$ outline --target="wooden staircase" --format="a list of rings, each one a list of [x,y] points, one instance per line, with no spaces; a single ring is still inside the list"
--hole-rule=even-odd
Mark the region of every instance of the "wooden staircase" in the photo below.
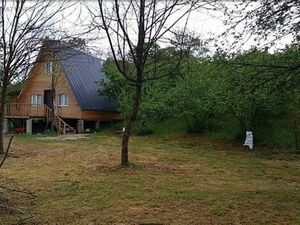
[[[45,113],[47,124],[52,123],[52,127],[53,125],[56,129],[58,134],[76,134],[76,130],[71,126],[68,124],[60,117],[55,113],[46,105],[44,105],[45,109]]]

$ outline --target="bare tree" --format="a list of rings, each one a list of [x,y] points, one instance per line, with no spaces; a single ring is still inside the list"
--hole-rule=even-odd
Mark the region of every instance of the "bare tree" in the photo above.
[[[276,44],[283,42],[287,39],[295,43],[299,42],[300,18],[299,14],[300,8],[300,2],[297,0],[287,0],[285,1],[271,0],[255,1],[244,0],[228,3],[222,3],[224,12],[227,18],[225,23],[230,27],[224,34],[234,35],[235,40],[233,44],[243,44],[252,38],[258,46],[265,47],[271,47]]]
[[[33,60],[36,56],[41,46],[41,41],[47,36],[52,34],[53,25],[58,21],[54,17],[71,5],[67,1],[37,0],[17,0],[13,1],[5,0],[1,0],[0,5],[0,31],[1,35],[0,40],[0,95],[0,153],[3,153],[3,127],[4,111],[7,95],[7,89],[9,85],[26,76],[28,70],[32,65]]]
[[[157,43],[170,43],[170,34],[175,27],[180,23],[184,28],[188,20],[190,13],[197,7],[205,6],[206,2],[194,0],[130,0],[126,1],[116,0],[112,1],[98,0],[99,10],[98,15],[91,10],[94,16],[94,21],[97,26],[105,31],[110,47],[113,59],[119,71],[124,77],[127,83],[132,86],[134,90],[133,101],[131,109],[125,120],[125,125],[123,133],[121,152],[121,166],[129,166],[128,153],[128,145],[130,133],[133,124],[137,117],[142,97],[142,90],[145,82],[156,80],[174,73],[180,64],[184,51],[180,51],[178,58],[174,61],[170,62],[170,57],[165,57],[158,61],[156,55],[156,49]],[[184,37],[184,32],[182,32],[180,37]],[[96,20],[100,18],[100,21]]]

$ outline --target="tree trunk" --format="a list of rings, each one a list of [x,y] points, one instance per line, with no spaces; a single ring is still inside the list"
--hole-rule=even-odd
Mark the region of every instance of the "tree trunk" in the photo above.
[[[4,144],[3,129],[3,125],[4,117],[3,113],[0,113],[0,154],[3,154],[4,152]],[[2,106],[1,107],[2,109]]]
[[[5,92],[7,91],[2,89],[1,99],[0,110],[0,154],[3,154],[4,152],[4,145],[3,128],[4,115],[5,99]]]
[[[299,148],[298,145],[298,124],[296,119],[294,122],[294,130],[295,144],[295,149],[297,152]]]
[[[135,92],[134,100],[131,111],[129,114],[129,115],[126,120],[125,129],[123,133],[121,151],[121,165],[126,167],[129,166],[128,153],[128,146],[130,133],[132,126],[132,125],[136,119],[138,113],[141,97],[142,86],[141,84],[137,84]]]

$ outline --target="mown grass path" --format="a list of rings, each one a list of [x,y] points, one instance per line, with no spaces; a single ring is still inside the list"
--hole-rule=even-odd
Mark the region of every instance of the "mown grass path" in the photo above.
[[[67,141],[57,141],[41,140],[36,137],[16,137],[12,147],[12,154],[1,171],[1,176],[8,177],[28,188],[39,196],[25,203],[29,208],[33,209],[40,224],[127,224],[156,223],[177,225],[196,224],[300,224],[300,155],[289,153],[276,152],[269,149],[259,149],[254,152],[245,152],[242,147],[235,144],[212,140],[201,136],[181,135],[164,136],[132,137],[130,145],[130,159],[133,165],[127,169],[118,167],[119,161],[119,154],[120,137],[112,134],[94,134],[86,139]]]

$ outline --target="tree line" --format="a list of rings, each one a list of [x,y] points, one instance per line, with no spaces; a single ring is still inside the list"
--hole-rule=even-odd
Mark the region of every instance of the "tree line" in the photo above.
[[[135,131],[142,134],[153,133],[153,124],[157,124],[167,120],[182,121],[186,126],[186,130],[193,132],[211,132],[224,129],[224,120],[231,121],[225,125],[236,129],[235,138],[243,139],[246,130],[254,130],[256,140],[266,137],[262,133],[277,120],[281,118],[297,120],[299,105],[299,87],[300,81],[298,65],[300,54],[299,44],[293,44],[280,51],[270,53],[267,49],[261,50],[254,48],[245,52],[230,54],[218,51],[213,56],[203,56],[192,49],[185,57],[178,69],[169,76],[154,82],[147,82],[144,86],[142,92],[143,101],[141,103]],[[109,79],[101,83],[102,93],[117,99],[119,103],[119,107],[124,116],[129,112],[132,101],[133,90],[120,75],[112,61],[108,59],[104,67]],[[158,54],[162,57],[167,52],[174,52],[170,55],[180,54],[175,46],[164,48],[159,48]],[[206,50],[198,40],[198,49]]]

